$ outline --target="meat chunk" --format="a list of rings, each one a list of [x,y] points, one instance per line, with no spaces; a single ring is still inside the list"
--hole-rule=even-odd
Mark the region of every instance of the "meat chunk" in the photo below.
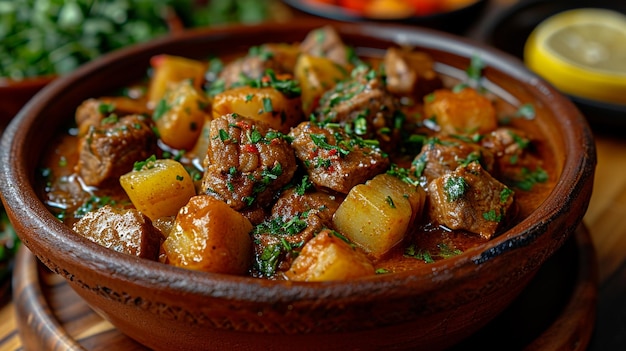
[[[387,169],[390,162],[386,155],[377,146],[369,144],[357,136],[349,136],[341,129],[325,128],[311,122],[303,122],[289,133],[293,137],[292,146],[295,150],[297,158],[302,162],[311,180],[317,187],[329,189],[340,193],[347,194],[353,186],[362,183]]]
[[[76,223],[73,225],[73,230],[80,235],[98,244],[116,251],[152,260],[157,260],[160,248],[161,238],[161,233],[152,224],[149,218],[134,209],[117,209],[107,205],[94,212],[89,212]]]
[[[110,179],[117,181],[117,178],[133,169],[134,163],[146,159],[157,152],[157,138],[151,127],[150,120],[141,115],[130,115],[119,118],[113,116],[103,119],[98,125],[91,125],[86,135],[82,136],[79,141],[79,158],[76,166],[76,170],[86,184],[92,186],[97,186]]]
[[[423,146],[421,151],[414,159],[411,165],[410,174],[415,176],[425,188],[433,180],[454,170],[460,165],[467,164],[477,160],[488,171],[492,171],[494,164],[494,157],[491,151],[480,146],[479,144],[453,137],[445,136],[438,138],[434,137],[429,139]]]
[[[315,56],[325,57],[340,65],[345,66],[349,63],[348,60],[349,56],[347,47],[343,42],[338,33],[330,26],[325,26],[311,31],[301,43],[300,48],[302,52]]]
[[[460,166],[455,170],[436,179],[429,184],[429,214],[434,223],[443,225],[454,230],[464,230],[478,234],[485,239],[489,239],[495,236],[499,229],[503,227],[514,200],[514,192],[503,184],[498,181],[482,168],[478,162],[472,162],[467,165]]]
[[[79,128],[79,135],[83,135],[89,130],[90,126],[96,126],[102,123],[101,121],[111,115],[122,116],[133,114],[148,115],[150,114],[145,101],[138,100],[122,97],[104,97],[96,99],[92,98],[86,100],[76,109],[75,120]]]
[[[459,92],[446,89],[440,89],[431,94],[427,95],[424,99],[424,111],[426,118],[434,118],[439,127],[443,133],[451,134],[468,133],[477,133],[484,134],[492,131],[496,129],[498,125],[495,108],[489,99],[472,88],[466,87]]]
[[[350,78],[337,83],[334,88],[323,94],[314,113],[318,121],[323,122],[327,121],[340,123],[358,136],[368,139],[379,139],[383,149],[388,151],[393,149],[398,129],[395,122],[396,105],[393,96],[386,91],[380,78],[375,71],[365,66],[360,66],[354,69]]]
[[[304,193],[296,189],[289,189],[282,194],[273,207],[271,217],[256,227],[253,232],[257,269],[259,274],[266,277],[288,270],[293,260],[297,255],[301,247],[323,229],[331,226],[333,215],[340,203],[340,199],[335,196],[325,193],[316,191]]]
[[[384,59],[384,64],[385,72],[387,77],[386,82],[387,90],[394,94],[402,96],[409,96],[421,101],[424,96],[435,90],[443,87],[442,81],[438,74],[434,71],[434,61],[431,56],[423,52],[413,51],[392,47],[387,50]]]
[[[242,77],[250,79],[259,79],[265,74],[266,70],[272,70],[275,74],[292,73],[292,63],[286,61],[285,55],[279,53],[275,46],[264,45],[251,48],[248,55],[237,59],[227,64],[219,74],[218,79],[224,82],[224,87],[228,89],[241,83]]]
[[[205,173],[202,180],[202,189],[208,194],[226,202],[229,206],[236,210],[241,210],[255,205],[262,207],[270,204],[275,192],[290,182],[297,168],[294,152],[284,135],[270,128],[264,123],[234,114],[229,114],[213,120],[210,125],[210,142],[206,157],[203,162]]]
[[[538,161],[533,155],[533,142],[526,132],[512,128],[506,127],[501,127],[484,136],[480,143],[483,147],[492,151],[496,159],[495,167],[498,174],[505,177],[513,173],[517,173],[521,167],[525,167],[534,169]]]

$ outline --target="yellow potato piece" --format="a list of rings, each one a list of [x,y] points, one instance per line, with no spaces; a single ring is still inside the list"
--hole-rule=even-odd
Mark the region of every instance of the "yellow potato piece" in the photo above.
[[[279,91],[270,87],[256,88],[244,86],[239,88],[230,89],[216,95],[213,100],[212,105],[212,114],[214,119],[230,113],[234,113],[264,122],[274,129],[284,133],[289,133],[290,129],[302,121],[304,116],[301,110],[301,101],[299,97],[289,99]]]
[[[298,281],[319,281],[342,280],[351,279],[375,274],[375,268],[371,262],[363,252],[338,237],[329,230],[324,230],[308,242],[303,248],[298,256],[293,262],[291,267],[285,274],[288,279]]]
[[[146,166],[140,170],[134,170],[120,177],[120,183],[123,188],[130,199],[135,208],[147,216],[152,220],[162,217],[175,215],[182,206],[184,206],[195,193],[194,184],[190,176],[183,166],[179,162],[169,159],[162,159],[154,161],[148,162]]]
[[[306,115],[310,114],[316,106],[317,102],[324,92],[334,87],[337,82],[347,78],[347,70],[328,58],[314,56],[306,54],[301,54],[296,63],[294,75],[301,85],[302,107]]]
[[[391,175],[382,174],[363,184],[358,185],[352,188],[333,216],[333,223],[336,229],[372,256],[379,258],[403,240],[415,218],[421,215],[424,206],[425,196],[423,189],[410,185]]]
[[[176,218],[173,229],[162,245],[170,264],[189,269],[209,272],[241,275],[246,273],[250,266],[252,258],[252,240],[249,234],[253,227],[248,219],[223,202],[208,195],[199,195],[191,198],[188,204],[180,210]]]
[[[152,78],[149,85],[148,94],[148,104],[150,108],[154,108],[157,104],[164,96],[170,84],[178,83],[184,80],[191,80],[195,88],[200,89],[207,67],[207,63],[183,57],[168,55],[153,56],[150,62],[154,70]]]
[[[209,104],[207,98],[196,89],[188,79],[175,85],[169,90],[164,97],[157,105],[152,117],[155,123],[162,141],[173,148],[187,150],[192,148],[195,144],[201,132],[205,121],[209,116],[204,110]]]
[[[425,118],[430,118],[434,117],[442,132],[451,134],[462,133],[478,133],[483,134],[496,130],[498,123],[495,108],[490,100],[486,97],[478,93],[475,89],[468,87],[458,92],[454,92],[447,89],[441,89],[424,97],[424,112]]]

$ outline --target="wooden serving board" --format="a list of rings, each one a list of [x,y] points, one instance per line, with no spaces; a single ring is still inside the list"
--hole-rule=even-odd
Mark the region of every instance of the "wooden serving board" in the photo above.
[[[595,254],[588,231],[581,226],[575,234],[538,272],[529,285],[512,305],[491,323],[467,340],[451,349],[456,350],[479,349],[484,350],[521,349],[544,350],[585,350],[592,335],[596,311],[597,287],[597,264]],[[25,350],[149,350],[122,334],[90,308],[69,286],[63,278],[47,270],[24,246],[18,254],[15,267],[13,296],[19,333]]]

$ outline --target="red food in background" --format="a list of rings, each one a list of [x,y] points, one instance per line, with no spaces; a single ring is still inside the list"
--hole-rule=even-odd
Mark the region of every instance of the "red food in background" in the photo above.
[[[373,17],[378,18],[399,18],[413,16],[425,16],[443,12],[450,11],[467,6],[477,0],[307,0],[313,6],[334,6],[342,8],[344,10],[359,16]]]

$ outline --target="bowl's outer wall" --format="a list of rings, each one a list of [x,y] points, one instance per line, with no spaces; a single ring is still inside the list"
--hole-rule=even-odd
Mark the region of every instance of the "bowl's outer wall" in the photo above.
[[[59,125],[68,119],[82,100],[101,95],[143,76],[151,56],[164,53],[200,58],[239,51],[264,42],[293,42],[302,40],[308,31],[324,23],[304,22],[296,24],[195,31],[116,52],[83,67],[74,73],[56,80],[32,99],[4,133],[0,152],[1,190],[8,214],[23,242],[48,267],[66,278],[82,297],[121,331],[154,349],[259,348],[364,349],[401,349],[419,347],[438,349],[454,344],[487,323],[515,298],[540,266],[580,224],[590,199],[596,160],[593,138],[585,120],[569,101],[529,72],[514,58],[459,38],[426,30],[357,24],[335,24],[349,45],[385,48],[392,43],[411,44],[432,53],[438,60],[464,68],[472,55],[480,55],[487,65],[486,77],[498,81],[512,76],[518,83],[503,83],[535,100],[549,118],[539,121],[553,144],[556,161],[563,170],[554,192],[537,211],[509,232],[457,257],[426,266],[421,271],[381,276],[350,282],[308,283],[277,282],[193,272],[116,253],[77,236],[53,217],[38,198],[34,180],[41,151],[46,149]]]

